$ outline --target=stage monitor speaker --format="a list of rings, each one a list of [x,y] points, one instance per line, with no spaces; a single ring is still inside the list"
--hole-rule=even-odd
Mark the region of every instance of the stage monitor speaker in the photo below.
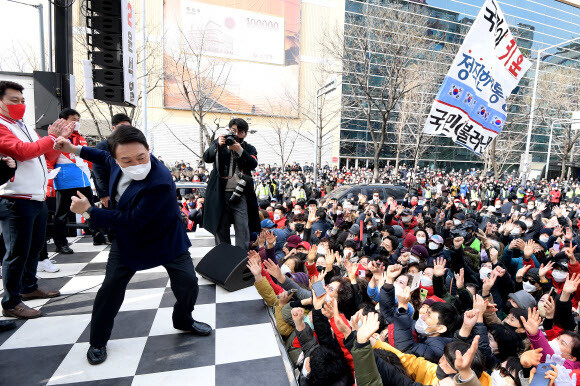
[[[230,292],[239,290],[250,286],[254,284],[254,276],[246,266],[247,262],[247,252],[240,248],[226,243],[221,243],[205,255],[201,261],[197,264],[196,271],[205,278],[215,283]]]

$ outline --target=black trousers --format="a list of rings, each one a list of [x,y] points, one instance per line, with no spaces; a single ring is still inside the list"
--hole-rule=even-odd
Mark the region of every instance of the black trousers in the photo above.
[[[45,202],[21,199],[0,198],[0,220],[5,249],[6,251],[2,263],[2,276],[4,288],[4,294],[1,305],[5,309],[11,309],[21,302],[21,294],[32,293],[38,288],[36,275],[39,255],[44,243],[48,213]]]
[[[62,247],[68,245],[68,242],[66,236],[66,225],[68,221],[68,217],[70,212],[71,200],[72,196],[77,196],[77,191],[79,191],[86,196],[91,204],[94,204],[93,192],[90,186],[89,187],[57,190],[56,193],[56,206],[53,231],[53,237],[56,247]],[[106,241],[103,231],[90,228],[90,221],[89,224],[89,228],[95,241]]]
[[[136,272],[127,267],[122,261],[116,242],[113,242],[108,259],[104,281],[96,296],[92,313],[90,337],[90,345],[100,348],[104,347],[110,338],[116,316],[123,302],[127,285]],[[170,277],[171,288],[177,300],[174,306],[172,318],[174,328],[188,331],[193,324],[192,314],[198,294],[198,280],[195,273],[192,259],[189,252],[185,252],[164,266]]]

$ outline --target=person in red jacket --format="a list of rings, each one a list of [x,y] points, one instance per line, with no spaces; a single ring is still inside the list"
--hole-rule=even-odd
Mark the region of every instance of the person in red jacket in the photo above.
[[[48,181],[48,171],[45,155],[54,156],[53,146],[58,136],[69,137],[75,124],[68,124],[63,120],[59,120],[49,127],[47,137],[40,138],[34,129],[29,127],[22,121],[26,107],[21,85],[13,82],[0,81],[0,155],[12,157],[17,162],[15,175],[7,182],[0,186],[0,208],[4,213],[1,223],[6,251],[3,261],[3,275],[4,295],[2,301],[2,312],[4,316],[29,319],[41,316],[42,312],[29,307],[21,300],[58,297],[59,291],[49,291],[38,287],[36,275],[39,254],[44,244],[48,212],[45,201]]]

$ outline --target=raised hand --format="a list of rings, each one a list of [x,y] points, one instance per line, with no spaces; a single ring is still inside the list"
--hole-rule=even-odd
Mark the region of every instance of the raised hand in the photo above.
[[[325,260],[326,268],[327,270],[331,270],[335,261],[335,255],[331,253],[327,253],[325,256]],[[317,249],[315,248],[310,248],[313,249]]]
[[[304,309],[300,307],[294,307],[296,308],[292,308],[291,312],[292,318],[295,324],[296,325],[298,325],[300,322],[305,323],[303,322],[304,314]]]
[[[550,296],[548,296],[548,297],[544,304],[545,312],[545,318],[548,319],[554,319],[556,307],[555,309],[555,303],[554,299]]]
[[[278,295],[279,303],[280,306],[282,307],[286,305],[290,300],[290,299],[293,295],[294,294],[287,291],[284,291]]]
[[[386,274],[386,284],[393,284],[397,277],[401,274],[403,266],[399,264],[395,264],[393,265],[388,266]]]
[[[281,283],[285,282],[286,277],[282,273],[280,267],[271,260],[267,258],[263,263],[266,270],[270,275],[271,276],[275,278]]]
[[[64,119],[57,119],[53,124],[48,126],[48,133],[57,137],[63,137],[67,140],[71,135],[75,126],[75,122],[68,122]]]
[[[529,368],[538,366],[541,362],[542,354],[542,348],[537,348],[537,349],[525,351],[520,357],[520,362],[523,368]]]
[[[266,233],[266,240],[268,248],[269,249],[273,248],[275,245],[277,240],[277,236],[274,235],[273,232],[270,231]]]
[[[55,150],[66,153],[74,153],[77,147],[73,145],[68,138],[60,137],[58,137],[58,139],[57,137],[53,146],[54,150]]]
[[[464,239],[463,237],[455,237],[453,240],[453,244],[455,249],[459,249],[463,245]]]
[[[577,247],[577,244],[576,246],[572,246],[572,241],[570,241],[569,247],[563,249],[566,255],[572,264],[576,263],[576,259],[574,255],[574,253]]]
[[[471,310],[465,311],[463,320],[463,324],[471,330],[477,322],[479,313],[480,313],[480,310],[475,308]]]
[[[377,313],[373,312],[369,312],[368,314],[364,316],[362,320],[362,324],[357,333],[357,340],[359,344],[364,344],[370,339],[371,335],[377,331],[380,325],[379,321],[379,317]]]
[[[517,282],[521,282],[524,276],[528,271],[531,267],[531,266],[527,265],[529,266],[524,266],[517,271],[516,276],[516,280]]]
[[[264,245],[266,236],[265,233],[267,231],[263,230],[262,230],[258,236],[258,237],[256,241],[257,247],[260,248]]]
[[[445,272],[446,259],[443,257],[438,257],[435,262],[435,264],[433,268],[433,275],[439,277],[444,276]]]
[[[459,374],[462,379],[469,379],[472,375],[471,365],[474,357],[478,349],[479,335],[476,335],[471,344],[470,348],[463,354],[458,350],[456,350],[456,356],[454,364]]]
[[[358,330],[359,327],[358,326],[360,321],[361,321],[363,317],[362,313],[363,311],[362,309],[358,311],[351,317],[351,318],[349,322],[352,330]]]
[[[317,248],[314,246],[312,246],[309,251],[307,257],[307,262],[310,263],[314,263],[316,259],[317,252]]]
[[[489,255],[490,259],[493,264],[497,264],[498,260],[498,250],[495,248],[491,248],[489,251]]]
[[[495,283],[497,278],[497,275],[495,271],[491,271],[489,278],[487,278],[483,279],[482,292],[483,293],[488,294],[491,289]]]
[[[533,240],[529,240],[528,242],[524,244],[524,248],[523,250],[524,256],[528,258],[531,257],[534,251],[534,242]]]
[[[459,273],[456,273],[455,276],[457,289],[459,289],[463,288],[464,284],[464,268],[461,268]]]
[[[262,277],[262,267],[260,262],[250,258],[248,260],[247,266],[250,270],[254,276],[256,282],[257,282],[261,281]]]
[[[520,318],[522,324],[530,336],[531,335],[536,335],[538,331],[539,327],[541,323],[541,318],[538,309],[534,308],[535,309],[528,309],[528,316],[527,321],[522,315]]]
[[[580,283],[580,274],[573,273],[572,275],[568,274],[566,281],[562,289],[562,292],[566,292],[567,294],[571,294],[575,293]]]
[[[503,277],[506,272],[507,271],[499,266],[496,266],[493,271],[494,272],[495,272],[497,277]]]
[[[397,294],[398,306],[403,308],[407,308],[408,307],[408,303],[411,297],[411,294],[410,287],[405,287],[404,289]]]
[[[539,277],[543,280],[545,280],[546,274],[553,269],[554,262],[550,261],[545,266],[542,263],[539,269]]]

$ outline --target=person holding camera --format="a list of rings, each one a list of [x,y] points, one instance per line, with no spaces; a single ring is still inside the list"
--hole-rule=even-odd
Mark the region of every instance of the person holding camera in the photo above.
[[[203,227],[215,236],[216,244],[225,243],[231,244],[230,233],[230,221],[233,220],[235,232],[235,245],[247,251],[249,247],[250,232],[260,232],[260,224],[257,200],[254,189],[251,174],[258,164],[256,148],[245,141],[248,131],[248,125],[246,121],[240,118],[234,118],[228,124],[230,131],[212,142],[210,146],[204,153],[203,158],[204,162],[214,164],[207,186],[203,216]]]

